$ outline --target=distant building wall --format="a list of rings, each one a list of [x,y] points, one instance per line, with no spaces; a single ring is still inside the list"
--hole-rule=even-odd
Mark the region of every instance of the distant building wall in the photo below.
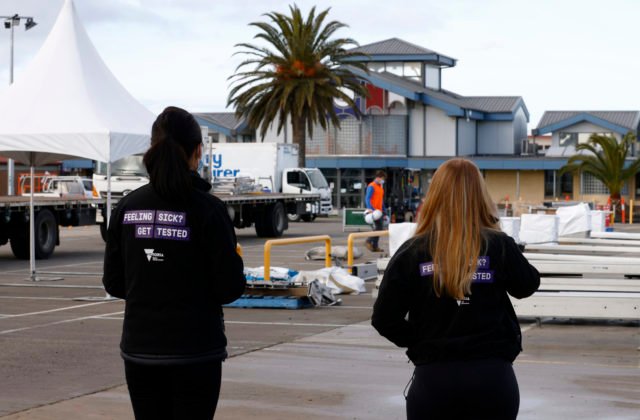
[[[426,119],[427,134],[426,139],[427,146],[426,151],[426,156],[455,156],[456,148],[456,119],[448,116],[444,111],[433,107],[427,106]]]
[[[465,119],[460,118],[457,122],[458,128],[458,156],[467,156],[476,154],[476,132],[477,124],[475,120],[468,121]]]
[[[510,202],[514,202],[519,201],[535,203],[541,203],[544,198],[544,171],[520,171],[519,189],[518,186],[518,175],[516,170],[487,170],[485,173],[485,180],[490,194],[493,200],[497,203],[504,202],[507,195]]]
[[[409,119],[410,123],[409,132],[409,156],[425,156],[424,147],[425,112],[425,106],[417,104],[409,110]]]
[[[583,122],[564,128],[552,132],[552,147],[560,147],[559,142],[559,136],[560,132],[573,133],[612,133],[615,137],[618,141],[622,138],[620,134],[611,132],[612,130],[603,127],[587,122]]]
[[[489,121],[487,122],[483,121],[478,123],[478,154],[484,155],[503,154],[515,155],[514,138],[514,130],[512,121],[502,122]]]
[[[523,142],[527,139],[527,122],[526,115],[523,109],[519,108],[517,112],[515,113],[513,123],[513,132],[514,152],[517,154],[521,154],[522,150],[522,146]]]

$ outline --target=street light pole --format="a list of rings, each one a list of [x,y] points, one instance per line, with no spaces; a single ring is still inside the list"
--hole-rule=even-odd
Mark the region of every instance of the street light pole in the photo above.
[[[16,14],[12,16],[0,16],[0,17],[5,19],[4,25],[6,29],[10,29],[10,59],[9,82],[10,86],[13,82],[14,78],[14,28],[19,25],[22,18],[26,20],[25,30],[28,30],[37,25],[33,17],[20,16]],[[15,194],[15,164],[13,159],[7,159],[7,194],[11,196]]]

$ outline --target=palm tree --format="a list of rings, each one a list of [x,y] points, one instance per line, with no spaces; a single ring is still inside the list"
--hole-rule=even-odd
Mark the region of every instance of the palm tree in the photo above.
[[[633,177],[640,169],[640,157],[633,160],[625,169],[625,165],[628,161],[627,157],[636,137],[632,132],[628,132],[619,143],[614,136],[595,134],[591,135],[587,143],[576,145],[576,152],[584,151],[591,152],[584,154],[577,154],[569,158],[567,164],[560,169],[560,174],[578,171],[589,173],[604,184],[608,188],[612,204],[618,209],[621,196],[621,191],[625,181]]]
[[[347,67],[341,65],[345,59],[361,54],[346,51],[345,47],[358,45],[352,38],[330,38],[340,29],[347,26],[337,21],[325,22],[329,8],[316,15],[314,6],[305,19],[295,3],[290,9],[290,16],[274,12],[264,14],[271,22],[256,22],[249,24],[261,30],[254,37],[268,46],[262,46],[246,43],[236,44],[244,50],[238,52],[250,56],[235,69],[247,69],[230,77],[233,86],[229,94],[228,105],[234,105],[238,118],[245,118],[250,128],[259,129],[260,136],[264,137],[270,126],[276,121],[278,135],[287,122],[291,121],[293,132],[293,143],[299,145],[299,166],[305,166],[305,131],[311,136],[314,124],[318,124],[326,131],[329,121],[339,128],[340,122],[334,108],[334,100],[339,98],[360,114],[351,93],[364,97],[368,96],[367,89]],[[349,63],[354,67],[367,72],[366,65],[362,63]]]

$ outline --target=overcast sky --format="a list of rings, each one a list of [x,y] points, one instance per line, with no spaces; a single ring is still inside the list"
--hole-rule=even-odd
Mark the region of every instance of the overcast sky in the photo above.
[[[531,115],[530,129],[536,126],[544,110],[580,109],[585,110],[640,110],[640,52],[637,21],[640,14],[640,1],[632,0],[385,0],[363,0],[319,1],[298,0],[297,4],[306,12],[315,4],[320,9],[331,7],[329,18],[350,25],[337,34],[353,38],[362,45],[396,37],[458,59],[458,66],[443,71],[443,88],[465,95],[518,95],[523,97]],[[170,105],[179,105],[191,111],[225,112],[230,77],[241,58],[232,56],[235,43],[251,42],[256,32],[248,23],[264,20],[263,12],[288,10],[288,2],[267,0],[75,0],[76,9],[98,51],[113,73],[131,93],[155,113]],[[20,26],[15,37],[16,78],[37,52],[52,26],[64,0],[0,0],[0,15],[18,14],[35,17],[39,25],[27,32]],[[9,32],[0,26],[0,83],[9,83]]]

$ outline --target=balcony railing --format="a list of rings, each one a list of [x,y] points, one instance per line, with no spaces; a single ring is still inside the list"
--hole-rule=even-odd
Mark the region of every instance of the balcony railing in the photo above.
[[[351,117],[342,120],[340,129],[330,124],[327,130],[323,130],[319,125],[314,127],[313,136],[306,141],[306,155],[383,155],[406,156],[407,152],[408,120],[406,115],[371,115],[358,119]]]

